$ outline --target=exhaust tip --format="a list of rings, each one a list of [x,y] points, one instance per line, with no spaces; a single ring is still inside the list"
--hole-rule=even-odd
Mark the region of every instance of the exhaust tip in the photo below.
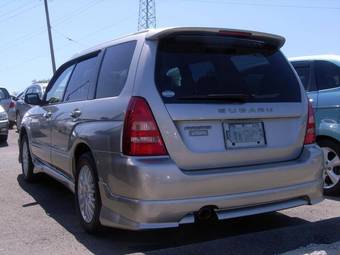
[[[204,206],[196,213],[196,217],[198,221],[206,221],[213,220],[217,218],[217,216],[215,212],[215,207],[213,206]]]

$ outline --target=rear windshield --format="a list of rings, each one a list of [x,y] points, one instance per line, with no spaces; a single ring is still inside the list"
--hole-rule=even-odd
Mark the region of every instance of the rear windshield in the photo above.
[[[293,71],[280,51],[264,42],[259,41],[218,36],[183,36],[165,39],[159,42],[155,78],[158,89],[163,99],[167,103],[204,102],[221,102],[221,99],[240,98],[248,102],[301,102],[299,83]]]

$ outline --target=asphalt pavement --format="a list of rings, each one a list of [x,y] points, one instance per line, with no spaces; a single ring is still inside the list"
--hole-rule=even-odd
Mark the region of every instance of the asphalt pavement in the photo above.
[[[38,182],[31,184],[26,183],[22,178],[20,165],[17,160],[18,156],[17,133],[11,129],[7,144],[0,144],[0,254],[124,254],[128,253],[149,254],[278,254],[311,244],[328,244],[340,241],[340,198],[330,197],[318,205],[302,207],[268,214],[223,221],[212,224],[195,224],[185,225],[175,229],[171,229],[136,232],[110,229],[106,229],[96,236],[89,235],[82,230],[76,217],[73,194],[63,186],[47,176],[41,176]]]

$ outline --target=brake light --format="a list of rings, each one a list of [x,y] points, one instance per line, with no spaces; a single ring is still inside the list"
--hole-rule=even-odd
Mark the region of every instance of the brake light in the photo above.
[[[220,35],[230,36],[241,37],[251,37],[252,35],[253,34],[249,32],[237,31],[220,30],[218,33]]]
[[[316,143],[315,142],[316,140],[315,125],[314,111],[313,110],[312,105],[309,101],[308,104],[308,116],[306,130],[305,138],[304,143],[305,145],[310,144]]]
[[[153,115],[151,110],[147,102],[144,98],[140,97],[132,97],[129,103],[125,119],[123,134],[123,153],[127,155],[134,156],[154,156],[167,155],[167,151],[156,122]]]
[[[14,108],[15,106],[15,102],[11,101],[9,105],[9,108]]]

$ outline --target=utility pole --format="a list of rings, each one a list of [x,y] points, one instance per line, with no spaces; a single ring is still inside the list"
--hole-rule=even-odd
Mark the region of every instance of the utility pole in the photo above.
[[[56,68],[54,52],[53,45],[51,29],[50,21],[49,16],[48,5],[47,0],[44,0],[45,10],[47,25],[49,40],[50,51],[52,64],[53,73],[57,72],[56,71]]]
[[[140,0],[139,3],[139,13],[138,26],[138,30],[146,29],[151,28],[155,28],[156,26],[156,17],[155,0]]]

